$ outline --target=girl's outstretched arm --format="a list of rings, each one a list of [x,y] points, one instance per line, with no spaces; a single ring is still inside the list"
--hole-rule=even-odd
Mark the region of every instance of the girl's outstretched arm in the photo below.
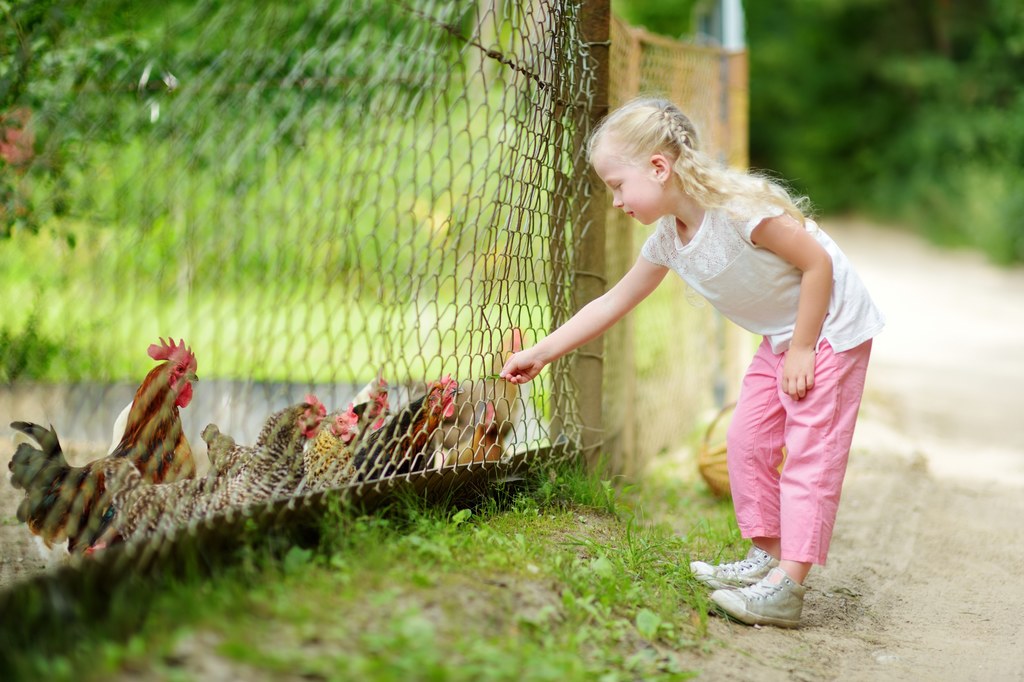
[[[803,398],[814,385],[815,357],[817,342],[827,313],[833,286],[833,267],[831,257],[821,244],[794,218],[784,215],[762,221],[752,232],[751,237],[755,245],[768,249],[791,264],[802,272],[799,301],[794,331],[783,367],[782,390],[795,400]]]
[[[514,354],[505,364],[500,373],[501,377],[514,384],[526,383],[536,377],[544,366],[595,338],[612,326],[652,292],[664,278],[668,269],[651,263],[641,256],[619,282],[604,294],[586,305],[564,324],[530,348]]]

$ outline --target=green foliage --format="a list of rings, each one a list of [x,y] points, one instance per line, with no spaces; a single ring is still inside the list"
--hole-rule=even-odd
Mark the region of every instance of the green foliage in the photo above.
[[[39,315],[37,311],[31,314],[23,328],[16,332],[9,329],[0,329],[0,382],[9,383],[19,379],[34,378],[45,376],[58,367],[65,372],[80,361],[81,354],[78,348],[73,347],[67,339],[58,340],[47,336],[39,329]]]
[[[744,2],[750,65],[751,165],[773,171],[809,197],[820,213],[861,212],[888,222],[904,222],[942,243],[971,245],[999,262],[1024,262],[1024,214],[1020,209],[1024,175],[1024,27],[1024,5],[1006,0],[929,0],[900,4],[882,0]],[[617,0],[612,7],[629,21],[667,35],[680,36],[692,13],[690,4]]]
[[[538,505],[547,507],[569,504],[580,504],[598,509],[616,517],[620,510],[620,493],[613,485],[612,481],[601,478],[588,471],[584,462],[576,459],[563,464],[558,470],[552,469],[548,470],[545,475],[532,479],[529,483],[528,493],[520,497],[520,504],[527,504],[534,500]],[[595,466],[597,471],[604,471],[606,462],[602,461]]]
[[[448,87],[466,66],[461,40],[478,5],[452,0],[423,8],[380,0],[315,0],[249,5],[217,2],[144,4],[107,0],[91,3],[51,0],[31,12],[20,4],[0,27],[0,50],[24,33],[27,52],[0,52],[0,73],[23,78],[4,90],[0,113],[28,111],[36,137],[30,164],[0,175],[0,225],[0,309],[15,306],[31,291],[48,292],[33,339],[57,339],[72,332],[91,364],[29,363],[23,376],[45,380],[130,378],[146,367],[139,346],[172,329],[202,351],[200,362],[223,377],[360,382],[385,359],[418,365],[386,369],[397,379],[437,373],[468,347],[478,308],[460,303],[492,289],[470,285],[512,264],[531,277],[536,263],[508,255],[534,240],[533,253],[546,254],[543,231],[550,193],[537,193],[510,177],[508,145],[498,142],[522,131],[514,117],[495,118],[510,105],[500,78],[468,93]],[[544,282],[528,282],[531,326],[542,330],[549,315]],[[530,236],[500,229],[518,220],[522,202],[534,202]],[[22,334],[24,319],[8,315],[0,325],[10,337]],[[527,177],[551,159],[531,158],[516,166]],[[236,352],[253,345],[255,335],[267,356]],[[309,357],[328,358],[311,370]]]
[[[475,4],[454,2],[437,7],[433,25],[402,4],[378,0],[310,0],[264,3],[256,10],[245,3],[199,2],[146,3],[106,0],[84,3],[70,0],[0,3],[0,144],[8,134],[20,137],[26,151],[13,155],[0,146],[0,238],[22,229],[37,233],[48,219],[81,212],[87,206],[71,203],[67,194],[69,179],[90,169],[95,145],[129,143],[140,134],[175,141],[178,155],[197,167],[215,165],[232,169],[262,166],[268,149],[293,154],[309,142],[305,134],[311,120],[324,113],[319,103],[347,102],[348,114],[341,127],[352,131],[373,122],[366,113],[385,103],[415,112],[423,102],[423,93],[441,88],[450,72],[442,62],[463,47],[454,36],[471,17]],[[249,140],[225,160],[214,140]],[[213,132],[211,137],[192,138],[195,131]],[[237,177],[236,187],[245,187],[245,177]]]
[[[612,0],[612,11],[632,25],[642,27],[652,32],[679,38],[684,38],[692,34],[692,17],[693,9],[701,0]]]
[[[1024,261],[1024,220],[1019,199],[1024,181],[1024,90],[1019,75],[1024,67],[1024,7],[1004,0],[902,3],[858,0],[835,0],[823,3],[784,0],[771,3],[745,2],[751,69],[751,156],[753,165],[772,168],[791,180],[825,212],[853,210],[907,222],[941,242],[973,245],[1000,262]]]

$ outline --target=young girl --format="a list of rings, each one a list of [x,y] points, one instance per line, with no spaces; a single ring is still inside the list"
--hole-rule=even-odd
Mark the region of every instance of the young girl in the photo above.
[[[802,585],[813,563],[825,564],[873,339],[885,322],[846,258],[833,241],[802,213],[800,206],[781,186],[758,176],[721,167],[698,149],[695,127],[677,107],[665,100],[640,98],[609,114],[591,137],[588,152],[593,167],[612,192],[614,206],[646,225],[657,225],[631,270],[614,286],[534,346],[511,356],[500,375],[515,384],[530,381],[549,363],[600,335],[649,295],[672,269],[730,320],[764,337],[744,378],[727,439],[729,477],[738,527],[753,544],[745,560],[713,566],[703,562],[690,563],[695,577],[715,589],[710,598],[727,614],[747,624],[799,625],[805,589]],[[788,452],[780,475],[783,445]]]

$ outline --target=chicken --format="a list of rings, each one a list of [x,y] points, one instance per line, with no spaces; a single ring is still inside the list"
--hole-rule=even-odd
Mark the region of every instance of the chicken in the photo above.
[[[276,412],[266,422],[255,444],[250,447],[238,446],[231,437],[223,434],[212,423],[205,428],[203,436],[220,466],[205,477],[160,485],[145,485],[137,475],[111,494],[111,520],[94,546],[99,548],[122,541],[138,540],[159,533],[171,533],[198,521],[210,518],[230,508],[243,509],[248,506],[294,493],[301,479],[301,449],[318,430],[326,410],[315,396],[307,396],[305,401]]]
[[[209,424],[202,435],[217,464],[206,478],[216,478],[226,487],[230,504],[249,503],[296,492],[304,478],[303,451],[308,441],[317,435],[326,413],[324,405],[314,395],[307,395],[304,401],[276,413],[267,420],[255,444],[251,447],[238,446],[231,437],[220,433],[217,425]]]
[[[26,492],[16,515],[49,548],[67,539],[69,552],[80,551],[93,544],[109,523],[107,515],[114,478],[125,478],[124,467],[116,461],[126,462],[136,469],[142,483],[160,483],[195,476],[195,468],[190,447],[183,433],[179,410],[187,406],[192,398],[192,382],[196,380],[196,358],[184,344],[167,343],[160,339],[161,345],[150,345],[149,356],[164,361],[148,373],[136,393],[122,440],[112,453],[79,467],[70,466],[64,455],[55,430],[26,422],[12,422],[11,427],[35,440],[39,447],[24,442],[19,446],[8,465],[12,486]]]
[[[464,382],[460,398],[457,402],[453,424],[443,429],[439,455],[447,465],[499,460],[504,451],[504,442],[522,409],[522,402],[519,398],[519,387],[500,378],[499,372],[511,354],[523,349],[521,329],[513,328],[503,336],[501,348],[491,354],[492,374],[486,378]]]
[[[123,458],[101,458],[82,468],[68,465],[55,430],[26,422],[13,422],[10,427],[37,441],[38,449],[29,443],[21,443],[8,465],[13,487],[27,491],[16,512],[17,519],[27,524],[30,531],[41,539],[48,549],[67,539],[69,551],[74,552],[89,547],[109,525],[111,520],[110,505],[113,493],[119,487],[132,479],[131,472],[141,480],[141,476],[131,461]]]
[[[308,394],[302,402],[275,412],[264,423],[253,445],[249,447],[237,445],[232,437],[222,434],[215,424],[208,424],[201,435],[207,445],[210,467],[207,478],[218,478],[235,475],[251,463],[253,452],[263,449],[287,423],[292,411],[298,411],[295,426],[302,429],[307,438],[313,437],[324,417],[326,409],[316,395]]]
[[[363,481],[427,469],[434,463],[427,448],[434,433],[440,426],[443,419],[450,419],[454,413],[454,400],[458,390],[458,384],[449,374],[441,379],[430,383],[425,394],[396,413],[381,427],[373,431],[357,445],[352,460],[352,465],[356,473],[356,480]]]
[[[503,453],[502,440],[502,429],[509,421],[500,422],[493,402],[489,400],[478,403],[476,419],[471,440],[468,446],[460,449],[457,462],[463,464],[473,462],[498,461]]]
[[[320,490],[344,485],[353,479],[355,472],[352,466],[352,454],[364,437],[384,424],[388,406],[388,385],[381,374],[361,391],[345,410],[328,416],[322,424],[318,434],[304,453],[305,487],[312,490]]]
[[[114,457],[126,457],[133,461],[146,481],[154,483],[170,482],[196,476],[196,467],[190,446],[182,429],[179,410],[187,407],[192,398],[192,382],[197,380],[195,356],[182,339],[177,345],[172,338],[169,344],[160,337],[160,345],[150,344],[148,351],[151,358],[163,362],[149,372],[136,392],[133,401],[127,410],[122,436],[108,455]],[[115,437],[119,429],[115,424]]]

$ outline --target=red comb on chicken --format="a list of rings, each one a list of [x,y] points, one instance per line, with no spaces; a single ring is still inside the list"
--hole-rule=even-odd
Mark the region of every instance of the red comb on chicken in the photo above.
[[[160,338],[160,345],[152,344],[148,350],[150,357],[163,363],[150,370],[137,391],[128,415],[124,435],[109,456],[129,458],[139,470],[145,482],[160,483],[195,477],[196,468],[191,449],[182,429],[179,409],[188,406],[192,398],[192,382],[198,379],[196,375],[197,364],[195,356],[182,340],[176,344],[172,338],[169,343]]]
[[[321,423],[324,419],[327,413],[326,408],[320,400],[313,394],[307,394],[305,398],[305,404],[309,407],[299,416],[299,426],[305,438],[312,439],[317,433]]]
[[[304,453],[305,483],[308,488],[314,490],[336,487],[351,482],[354,474],[351,464],[353,452],[367,434],[381,427],[385,420],[389,403],[387,383],[381,374],[361,391],[357,395],[345,410],[328,417],[318,434]]]
[[[385,424],[360,443],[353,457],[353,464],[359,481],[424,470],[431,464],[426,450],[434,433],[445,418],[451,418],[455,411],[455,397],[459,389],[458,382],[448,374],[441,379],[428,384],[427,393],[398,412]]]

